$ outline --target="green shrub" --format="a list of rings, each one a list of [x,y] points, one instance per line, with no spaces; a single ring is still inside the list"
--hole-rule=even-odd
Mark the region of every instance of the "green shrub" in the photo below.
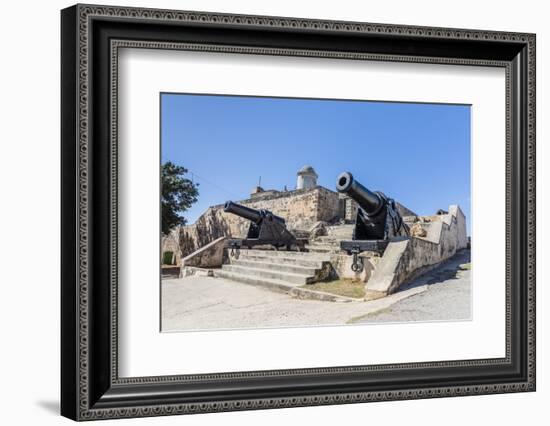
[[[166,251],[163,253],[162,260],[162,264],[166,265],[170,265],[173,264],[174,253],[171,251]]]

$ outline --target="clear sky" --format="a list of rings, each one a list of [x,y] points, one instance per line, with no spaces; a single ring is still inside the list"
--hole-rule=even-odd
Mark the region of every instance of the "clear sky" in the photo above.
[[[337,176],[344,171],[349,171],[365,186],[372,190],[379,190],[421,215],[433,214],[440,208],[447,209],[450,204],[459,204],[467,218],[468,234],[470,226],[470,106],[457,105],[378,102],[174,94],[161,94],[161,126],[162,162],[170,161],[189,169],[188,177],[199,183],[199,201],[184,215],[192,224],[208,206],[247,198],[261,176],[261,186],[265,189],[295,189],[297,171],[306,164],[313,166],[319,176],[318,184],[334,190]]]

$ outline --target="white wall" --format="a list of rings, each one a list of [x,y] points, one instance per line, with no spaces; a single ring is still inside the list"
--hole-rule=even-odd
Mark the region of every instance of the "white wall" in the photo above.
[[[0,387],[3,424],[61,424],[69,421],[57,416],[59,387],[59,91],[59,10],[72,2],[53,0],[46,2],[13,0],[2,4],[0,87],[1,122],[0,127],[0,189],[3,201],[0,210],[0,286],[2,292],[0,298]],[[545,217],[549,204],[548,190],[550,153],[547,144],[549,125],[542,119],[550,114],[548,83],[550,72],[550,29],[543,1],[478,1],[464,0],[457,2],[396,0],[388,2],[278,0],[260,2],[240,0],[146,1],[113,1],[103,0],[104,4],[124,4],[138,6],[377,22],[532,32],[537,32],[538,119],[538,284],[538,391],[533,394],[520,394],[293,409],[164,418],[128,420],[134,424],[180,424],[184,421],[191,425],[233,424],[246,425],[297,424],[314,420],[318,425],[350,423],[428,425],[463,425],[485,422],[503,425],[523,424],[527,421],[543,425],[550,397],[550,360],[548,348],[550,326],[549,277],[543,262],[550,256],[549,245],[544,237],[550,237]],[[29,240],[34,250],[28,252]]]

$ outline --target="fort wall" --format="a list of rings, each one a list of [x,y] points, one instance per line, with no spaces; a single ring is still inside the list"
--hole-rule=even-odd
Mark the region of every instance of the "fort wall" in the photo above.
[[[249,199],[236,202],[255,209],[266,209],[285,219],[288,229],[296,231],[307,231],[319,221],[330,222],[344,216],[341,211],[341,204],[337,193],[320,186],[314,188],[280,192],[270,192],[264,195],[260,193]],[[167,236],[163,238],[162,250],[178,251],[177,261],[180,265],[181,258],[186,256],[198,249],[221,237],[241,238],[246,237],[250,222],[233,214],[224,212],[222,203],[208,208],[197,220],[194,224],[179,227],[175,229]]]

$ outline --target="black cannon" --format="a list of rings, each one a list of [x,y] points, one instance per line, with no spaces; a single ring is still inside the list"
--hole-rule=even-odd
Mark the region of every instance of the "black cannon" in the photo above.
[[[277,249],[284,247],[288,250],[295,247],[299,250],[303,249],[305,241],[296,238],[286,227],[284,219],[265,209],[257,210],[230,201],[226,201],[223,211],[234,214],[250,221],[248,232],[246,238],[242,239],[232,239],[228,240],[227,246],[234,250],[238,250],[243,246],[249,248],[259,245],[271,245]]]
[[[338,192],[346,194],[358,204],[352,241],[342,241],[340,247],[347,252],[354,255],[354,260],[351,268],[356,272],[361,271],[363,266],[359,261],[357,255],[363,251],[383,252],[391,239],[401,238],[409,235],[409,228],[404,222],[396,207],[395,201],[381,192],[372,192],[354,179],[352,174],[346,171],[338,176],[336,186]]]

